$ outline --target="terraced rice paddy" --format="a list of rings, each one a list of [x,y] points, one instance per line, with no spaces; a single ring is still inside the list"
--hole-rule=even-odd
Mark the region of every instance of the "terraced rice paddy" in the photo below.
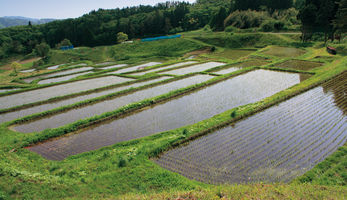
[[[321,86],[311,90],[248,118],[215,132],[169,151],[160,156],[155,162],[165,168],[181,174],[189,178],[213,184],[233,183],[268,182],[286,182],[304,173],[323,160],[346,142],[347,138],[347,86],[347,71],[345,73]]]
[[[110,111],[115,110],[119,108],[128,104],[140,101],[144,99],[150,98],[164,94],[177,89],[182,88],[199,83],[204,82],[212,78],[212,76],[202,75],[191,77],[184,79],[161,85],[150,88],[132,93],[127,95],[112,99],[107,100],[87,106],[79,108],[45,118],[26,124],[20,125],[13,128],[18,131],[26,133],[35,132],[41,131],[50,128],[55,128],[67,124],[71,123],[80,119],[90,117],[104,113]]]
[[[13,120],[19,118],[37,113],[43,112],[47,110],[49,110],[63,106],[71,105],[72,104],[89,99],[95,98],[114,93],[131,88],[132,86],[133,88],[162,81],[171,78],[169,77],[162,77],[155,79],[151,80],[132,84],[124,86],[114,88],[98,92],[96,92],[89,94],[79,96],[49,103],[44,104],[28,108],[17,111],[0,114],[0,123]]]
[[[80,76],[92,73],[94,72],[89,71],[91,72],[85,72],[69,75],[61,77],[55,78],[46,79],[38,82],[37,84],[41,85],[44,84],[54,83],[59,82],[66,81],[77,77]]]
[[[34,72],[36,70],[34,69],[27,69],[29,70],[25,70],[19,71],[22,73],[27,73]]]
[[[290,73],[278,72],[263,70],[257,70],[224,81],[183,96],[127,116],[100,124],[96,126],[78,133],[50,141],[31,147],[30,150],[40,154],[47,159],[60,160],[68,156],[96,149],[123,141],[134,139],[177,128],[209,118],[217,114],[235,107],[258,101],[274,94],[291,86],[299,83],[299,75]],[[59,123],[59,119],[54,119],[24,127],[20,127],[20,131],[24,131],[28,132],[33,131],[39,126],[44,126],[48,123]],[[205,76],[205,81],[211,77]],[[69,117],[69,114],[64,117]],[[81,111],[75,113],[81,113]],[[65,118],[60,119],[65,120]]]
[[[164,67],[157,68],[155,69],[142,72],[131,74],[132,75],[140,76],[148,73],[154,73],[162,70],[166,70],[169,69],[183,66],[188,65],[195,64],[198,62],[194,61],[190,61],[188,62],[184,62],[171,65]]]
[[[238,59],[242,57],[244,57],[255,52],[257,50],[239,49],[225,49],[224,51],[220,52],[216,52],[212,54],[212,55],[225,58],[234,59]]]
[[[127,66],[127,64],[120,64],[116,65],[110,66],[99,68],[100,69],[104,69],[102,70],[110,69],[119,68]]]
[[[207,63],[206,63],[195,65],[188,67],[177,69],[165,72],[161,72],[161,74],[179,75],[182,75],[197,72],[201,72],[210,69],[220,66],[225,65],[225,63],[213,62],[209,62]]]
[[[149,67],[161,64],[163,63],[157,62],[150,62],[148,63],[147,63],[140,65],[135,66],[127,68],[126,68],[119,70],[116,71],[109,74],[119,74],[126,73],[130,72],[135,71],[146,68],[147,67]]]
[[[112,85],[129,81],[134,80],[127,78],[112,76],[107,76],[109,77],[104,77],[73,82],[54,86],[43,88],[21,93],[0,97],[0,105],[1,105],[0,109],[5,109],[13,107],[27,104],[45,100],[55,97],[67,95],[83,91],[85,91],[102,87],[109,85]]]
[[[323,63],[315,62],[306,61],[300,60],[289,60],[287,61],[282,63],[278,65],[276,65],[276,67],[283,68],[289,68],[299,70],[310,70],[319,67],[323,65]]]
[[[241,69],[247,67],[256,66],[260,66],[266,64],[268,64],[268,62],[261,60],[249,60],[251,61],[247,61],[240,63],[235,64],[228,68],[224,69],[214,72],[213,73],[221,75],[226,74],[228,74]]]
[[[264,54],[269,55],[280,57],[296,57],[304,54],[305,52],[306,51],[297,48],[283,47],[275,46],[273,46],[263,52]]]
[[[57,65],[46,68],[50,70],[57,69],[61,66],[63,65],[65,64],[63,64],[61,65]]]
[[[79,68],[68,70],[63,71],[55,73],[46,74],[33,77],[29,78],[23,79],[22,80],[27,83],[30,83],[35,80],[43,78],[48,78],[52,77],[59,76],[67,75],[75,73],[88,71],[94,69],[93,67],[81,67],[83,68]]]

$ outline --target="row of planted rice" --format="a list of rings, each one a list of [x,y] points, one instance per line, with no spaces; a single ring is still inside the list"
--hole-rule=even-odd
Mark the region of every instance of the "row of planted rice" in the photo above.
[[[321,86],[311,90],[248,118],[174,149],[165,153],[154,161],[165,168],[181,174],[189,178],[209,183],[219,184],[228,183],[271,182],[286,182],[304,173],[323,160],[346,142],[347,138],[347,100],[346,96],[347,72]]]
[[[38,153],[49,159],[58,160],[63,159],[68,156],[96,149],[123,141],[134,139],[177,128],[209,118],[215,115],[238,106],[258,101],[273,94],[299,83],[300,79],[298,74],[291,73],[277,72],[265,70],[256,70],[215,84],[186,95],[155,106],[151,108],[101,124],[75,134],[31,147],[30,150]],[[146,98],[169,92],[168,85],[173,84],[175,89],[212,79],[206,75],[200,75],[180,80],[186,83],[183,84],[178,81],[141,91],[105,102],[70,111],[31,123],[15,127],[16,130],[27,132],[38,131],[48,128],[47,124],[54,127],[75,121],[81,118],[116,109],[119,106],[129,103],[129,100],[134,102]]]

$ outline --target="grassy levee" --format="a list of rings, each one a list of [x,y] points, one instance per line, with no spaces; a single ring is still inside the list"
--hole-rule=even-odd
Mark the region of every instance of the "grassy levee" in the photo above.
[[[159,193],[145,194],[129,194],[120,196],[119,199],[126,200],[140,199],[143,200],[160,200],[164,199],[169,200],[185,199],[189,200],[191,199],[208,200],[231,199],[304,199],[345,199],[347,192],[344,187],[319,186],[308,184],[302,184],[298,185],[292,184],[261,184],[239,185],[214,187],[207,189],[199,189],[188,191],[167,191]]]

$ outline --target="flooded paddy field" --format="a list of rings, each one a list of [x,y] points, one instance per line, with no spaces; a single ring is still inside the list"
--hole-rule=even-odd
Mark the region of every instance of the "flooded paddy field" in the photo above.
[[[235,71],[239,70],[246,67],[257,66],[261,66],[269,63],[263,60],[249,60],[251,61],[247,61],[240,63],[239,63],[232,65],[228,68],[213,72],[215,74],[223,75],[226,74],[231,73]]]
[[[201,83],[213,78],[212,76],[204,75],[195,76],[156,86],[119,97],[118,97],[83,107],[75,109],[62,113],[51,116],[21,125],[14,127],[16,131],[27,133],[41,131],[50,128],[54,128],[77,121],[77,120],[90,117],[101,114],[106,112],[115,110],[119,108],[128,104],[133,103],[140,101],[144,99],[150,98],[164,94],[169,92],[175,90],[199,83]]]
[[[50,98],[67,95],[75,93],[94,89],[107,86],[108,85],[112,85],[129,81],[134,79],[112,76],[108,76],[99,78],[84,80],[63,84],[44,88],[39,89],[21,93],[0,97],[0,105],[1,105],[0,109],[4,109],[22,105],[36,102],[50,99]]]
[[[162,64],[161,62],[150,62],[148,63],[147,63],[140,65],[135,66],[126,68],[119,70],[118,70],[114,72],[108,73],[111,74],[118,74],[130,72],[135,71],[146,68],[147,67],[149,67],[157,65]]]
[[[33,77],[29,78],[23,79],[22,80],[27,83],[30,83],[35,80],[43,78],[48,78],[52,77],[59,76],[67,75],[80,72],[88,71],[94,69],[93,67],[81,67],[83,68],[79,68],[68,70],[63,71],[55,73],[46,74]]]
[[[127,64],[117,64],[119,65],[114,65],[105,67],[97,68],[100,69],[104,69],[102,70],[110,69],[119,68],[127,66]]]
[[[275,67],[284,68],[289,68],[299,70],[310,70],[319,67],[323,65],[323,63],[317,62],[306,61],[300,60],[288,60],[288,61],[281,63],[277,65],[275,65]]]
[[[68,81],[69,80],[77,77],[80,76],[92,73],[94,72],[88,71],[90,72],[85,72],[69,75],[61,77],[56,78],[52,78],[39,81],[37,84],[41,85],[44,84],[55,83],[64,81]]]
[[[205,63],[191,66],[184,68],[177,69],[165,72],[161,72],[160,74],[180,75],[182,75],[197,72],[201,72],[210,69],[220,66],[225,65],[225,63],[215,62],[207,62],[209,63]]]
[[[120,142],[142,137],[192,124],[211,117],[222,112],[238,106],[258,101],[294,85],[299,83],[300,79],[298,74],[291,73],[277,72],[265,70],[256,70],[215,84],[186,95],[124,117],[103,123],[77,133],[50,141],[31,147],[30,150],[40,154],[47,159],[60,160],[68,156],[78,154],[84,152],[93,150]],[[22,126],[21,131],[27,131]],[[33,128],[39,124],[34,124]]]
[[[258,50],[246,49],[224,49],[224,51],[220,52],[215,52],[211,54],[214,56],[216,56],[226,58],[233,59],[238,59],[242,57],[244,57],[253,53],[257,51]]]
[[[125,86],[123,86],[106,90],[89,94],[79,96],[63,100],[45,104],[40,105],[24,109],[17,111],[1,114],[0,115],[0,123],[13,120],[19,118],[37,113],[43,112],[47,110],[49,110],[63,106],[69,105],[82,101],[114,93],[133,87],[133,88],[162,81],[170,78],[172,77],[160,77],[162,78],[157,78],[152,80],[135,83]]]
[[[275,56],[280,57],[296,57],[302,55],[306,53],[306,51],[296,48],[285,47],[273,46],[271,47],[263,52],[262,52],[263,54]]]
[[[208,183],[219,184],[229,183],[276,182],[287,182],[311,169],[345,143],[347,139],[347,73],[344,74],[320,86],[261,112],[227,127],[171,150],[165,153],[155,160],[160,166],[185,176],[189,178]]]
[[[157,68],[155,69],[142,72],[131,74],[132,75],[140,76],[148,73],[152,73],[157,72],[163,70],[179,67],[187,65],[195,64],[198,62],[194,61],[187,61],[189,62],[184,62],[171,65],[164,67]]]

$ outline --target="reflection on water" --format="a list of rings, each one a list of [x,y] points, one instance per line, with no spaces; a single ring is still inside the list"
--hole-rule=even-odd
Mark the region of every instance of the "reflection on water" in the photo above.
[[[300,82],[298,74],[261,70],[257,70],[227,80],[167,102],[128,116],[101,124],[77,134],[44,143],[30,148],[31,150],[39,153],[48,159],[59,160],[71,155],[93,150],[119,142],[147,136],[156,133],[177,128],[209,118],[215,115],[238,106],[258,101],[296,84]]]
[[[165,168],[181,174],[189,178],[204,182],[217,184],[226,183],[277,182],[287,182],[311,169],[345,143],[347,139],[347,120],[346,113],[347,101],[346,94],[347,72],[337,78],[309,91],[234,124],[203,137],[197,139],[165,153],[154,161]]]

